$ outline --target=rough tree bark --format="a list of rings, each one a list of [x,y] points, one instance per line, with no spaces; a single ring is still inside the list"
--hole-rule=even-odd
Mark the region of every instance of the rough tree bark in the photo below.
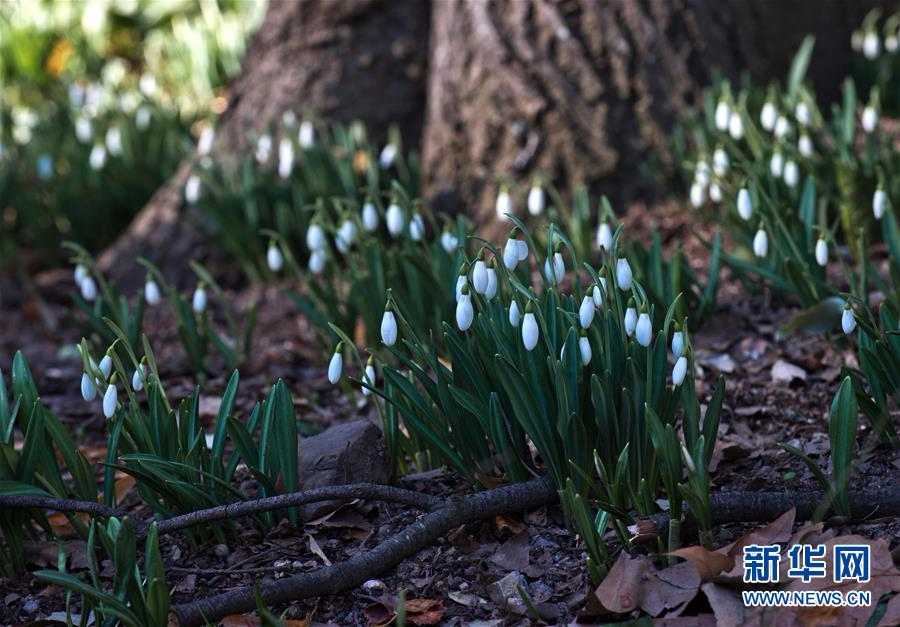
[[[378,134],[394,121],[401,123],[406,143],[423,149],[423,190],[437,209],[465,210],[485,223],[494,220],[493,204],[500,176],[523,184],[539,172],[565,189],[579,183],[622,200],[642,191],[637,167],[651,150],[665,158],[666,134],[676,116],[695,99],[715,66],[736,79],[738,70],[746,67],[759,81],[784,77],[791,58],[807,32],[818,36],[810,75],[832,97],[849,65],[849,32],[878,0],[841,1],[675,0],[271,0],[266,20],[249,47],[243,71],[230,88],[230,107],[221,120],[216,150],[224,154],[241,150],[248,130],[258,130],[289,109],[314,109],[331,120],[363,119]],[[183,268],[190,232],[182,227],[178,206],[186,170],[182,168],[168,187],[157,194],[123,237],[103,257],[102,264],[124,277],[136,253]]]

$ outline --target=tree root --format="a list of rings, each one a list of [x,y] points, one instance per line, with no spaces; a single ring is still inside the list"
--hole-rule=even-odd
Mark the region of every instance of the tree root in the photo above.
[[[172,606],[170,616],[177,625],[196,625],[215,621],[227,615],[249,611],[256,608],[256,589],[266,604],[274,605],[301,599],[337,593],[355,587],[395,566],[428,546],[454,528],[508,512],[531,509],[554,502],[558,495],[547,477],[473,494],[462,498],[452,499],[444,506],[432,512],[372,549],[346,561],[311,572],[289,577],[258,586],[242,587],[193,602]]]

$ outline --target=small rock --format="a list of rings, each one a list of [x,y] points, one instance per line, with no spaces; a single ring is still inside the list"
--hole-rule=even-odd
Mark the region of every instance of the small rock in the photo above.
[[[230,553],[230,550],[228,546],[224,544],[217,544],[214,550],[215,555],[219,558],[224,559],[228,557]]]
[[[806,381],[807,377],[806,371],[799,367],[783,360],[777,360],[773,366],[771,371],[772,381],[779,382],[790,383],[796,380]]]
[[[526,583],[523,576],[517,571],[512,571],[499,580],[493,583],[488,586],[488,591],[491,598],[495,603],[511,612],[521,615],[526,613],[526,608],[519,594],[518,589],[520,586],[524,591]]]
[[[385,587],[384,583],[382,581],[375,579],[371,579],[363,582],[363,589],[368,593],[372,594],[383,591]]]
[[[22,611],[28,614],[33,614],[39,611],[40,607],[37,601],[31,599],[27,599],[24,603],[22,607]]]

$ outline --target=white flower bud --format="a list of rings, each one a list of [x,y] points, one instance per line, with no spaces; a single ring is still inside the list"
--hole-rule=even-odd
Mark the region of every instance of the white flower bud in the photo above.
[[[880,49],[880,43],[878,35],[874,30],[866,31],[863,41],[862,50],[865,57],[869,60],[873,60],[878,57]]]
[[[671,345],[671,349],[674,356],[678,357],[682,355],[685,347],[684,340],[684,331],[676,330],[673,334]]]
[[[675,365],[673,368],[672,375],[673,385],[676,387],[680,386],[683,382],[687,371],[687,358],[681,355],[676,361]]]
[[[552,284],[559,284],[565,276],[565,265],[561,253],[555,252],[552,258],[552,267],[551,264],[551,259],[548,258],[545,262],[544,267],[544,275],[547,281]]]
[[[815,248],[815,257],[817,264],[823,267],[827,266],[828,260],[828,246],[824,237],[820,237],[817,242]]]
[[[199,176],[193,173],[188,179],[185,185],[185,189],[184,193],[186,201],[191,205],[196,204],[200,197],[201,187],[201,181]]]
[[[790,130],[790,125],[786,117],[779,115],[775,123],[774,132],[777,139],[782,139]]]
[[[713,182],[709,188],[709,194],[710,198],[713,202],[717,203],[721,202],[723,196],[722,191],[720,186],[717,182]]]
[[[539,329],[537,321],[534,314],[527,310],[522,323],[522,335],[524,347],[529,351],[533,350],[537,344],[539,337]]]
[[[492,300],[497,293],[498,289],[498,280],[495,268],[491,266],[487,271],[487,276],[488,280],[486,289],[484,295],[487,300]]]
[[[597,229],[596,238],[596,244],[598,249],[604,249],[608,251],[611,250],[612,246],[613,234],[610,225],[606,222],[601,222]]]
[[[442,247],[446,253],[451,255],[456,252],[458,244],[458,239],[455,235],[448,231],[444,231],[441,236],[440,241]]]
[[[362,212],[362,221],[364,229],[368,232],[373,232],[378,228],[379,218],[377,210],[373,203],[367,202],[363,205]]]
[[[795,106],[795,117],[798,123],[802,126],[808,126],[812,120],[812,115],[808,105],[802,101]]]
[[[80,290],[82,298],[86,301],[91,302],[95,300],[97,296],[97,287],[94,280],[91,276],[87,276],[80,282]]]
[[[203,128],[198,141],[197,150],[198,156],[202,157],[206,156],[210,153],[213,143],[215,135],[214,129],[210,126],[207,126]]]
[[[80,143],[86,144],[90,142],[92,138],[92,124],[90,120],[83,116],[79,116],[76,120],[75,125],[76,137]]]
[[[716,175],[720,177],[725,175],[730,167],[730,160],[726,151],[722,147],[718,147],[714,152],[713,157],[713,170]]]
[[[898,36],[894,34],[890,34],[885,37],[884,47],[887,52],[892,53],[896,52],[900,46],[900,41],[898,41]]]
[[[735,141],[742,139],[744,135],[744,130],[743,119],[737,112],[733,112],[729,120],[729,134]]]
[[[73,278],[76,285],[80,287],[81,284],[84,279],[89,276],[88,273],[87,267],[82,264],[77,264],[74,270]]]
[[[636,309],[632,306],[628,306],[624,318],[624,326],[627,336],[631,337],[635,330],[638,318]]]
[[[766,101],[762,108],[760,116],[760,122],[763,128],[768,131],[772,131],[774,128],[777,116],[776,108],[772,102]]]
[[[878,124],[878,114],[876,110],[873,106],[869,105],[864,108],[861,120],[863,129],[866,133],[870,134],[874,132]]]
[[[753,209],[751,197],[748,188],[741,188],[738,193],[737,200],[737,210],[740,217],[745,221],[751,218],[753,213]]]
[[[314,145],[315,141],[315,129],[313,125],[310,121],[304,120],[299,127],[298,142],[301,148],[308,149]]]
[[[726,131],[729,127],[729,122],[731,115],[731,111],[726,100],[719,100],[716,107],[714,115],[715,126],[720,131]]]
[[[106,148],[101,144],[98,143],[93,146],[89,156],[89,165],[93,170],[98,171],[102,169],[106,162]]]
[[[288,137],[282,137],[279,143],[278,154],[278,173],[281,179],[285,179],[289,177],[292,171],[295,157],[293,143]]]
[[[337,384],[341,377],[343,364],[343,357],[340,351],[341,344],[339,344],[337,349],[333,354],[329,363],[327,376],[330,383],[333,384]]]
[[[586,329],[590,327],[594,318],[595,312],[595,307],[594,302],[591,296],[586,295],[583,299],[579,309],[579,319],[582,329]]]
[[[460,299],[462,292],[463,287],[467,285],[468,283],[467,277],[463,274],[459,274],[457,278],[455,289],[455,294],[456,302],[458,303]]]
[[[879,187],[879,188],[874,191],[872,202],[872,207],[874,216],[878,221],[884,216],[887,200],[885,191]]]
[[[156,282],[152,278],[148,277],[144,286],[144,296],[146,304],[153,306],[158,305],[161,301],[161,294],[160,289]]]
[[[386,310],[384,313],[381,325],[381,337],[384,344],[388,346],[393,346],[396,342],[398,335],[398,330],[395,317],[392,311]]]
[[[466,290],[461,295],[456,308],[456,322],[459,330],[464,332],[469,329],[474,319],[474,311],[471,300],[471,296]]]
[[[97,391],[94,382],[89,374],[85,372],[82,376],[81,381],[81,393],[84,400],[88,402],[92,401],[96,397]]]
[[[398,204],[392,203],[388,208],[386,214],[386,221],[388,230],[392,237],[397,238],[402,234],[405,226],[405,219],[402,210]]]
[[[777,149],[772,155],[770,162],[770,171],[773,177],[781,177],[784,167],[784,159],[782,153]]]
[[[102,405],[103,413],[106,418],[112,418],[115,413],[117,405],[117,390],[114,383],[110,383],[104,395]]]
[[[624,257],[620,257],[617,262],[616,269],[616,278],[619,288],[623,291],[630,291],[632,286],[633,274],[628,260]]]
[[[484,294],[487,288],[487,267],[482,257],[476,260],[473,268],[472,277],[472,284],[476,293],[480,294]]]
[[[542,187],[538,184],[534,184],[531,188],[527,200],[527,205],[530,214],[535,216],[539,215],[543,212],[545,205],[545,195]]]
[[[793,188],[797,186],[799,178],[799,172],[797,164],[793,160],[789,160],[784,164],[783,179],[788,187]]]
[[[411,217],[409,228],[411,239],[417,242],[423,240],[425,229],[423,218],[420,214],[416,213]]]
[[[282,253],[278,247],[274,242],[270,242],[267,252],[267,265],[272,272],[279,272],[283,266],[283,257]]]
[[[604,277],[599,277],[602,284],[602,288],[596,284],[592,287],[592,298],[595,308],[601,308],[603,305],[603,295],[606,290],[606,285]]]
[[[272,147],[272,139],[270,135],[264,134],[257,139],[255,158],[261,164],[267,163],[271,155]]]
[[[195,314],[201,314],[205,311],[207,303],[207,295],[204,287],[201,283],[195,290],[192,297],[192,308]]]
[[[512,327],[518,327],[521,320],[521,314],[518,306],[517,301],[513,300],[510,305],[508,318],[509,322]]]
[[[397,153],[397,148],[393,143],[388,143],[383,148],[379,156],[379,162],[380,168],[385,170],[391,167],[395,161]]]
[[[326,255],[323,249],[313,250],[308,261],[308,269],[313,274],[320,274],[324,269],[326,259]]]
[[[813,147],[812,142],[809,136],[805,133],[800,136],[798,142],[798,149],[801,155],[807,158],[812,156],[813,152]]]
[[[583,336],[579,338],[578,345],[582,363],[583,366],[587,366],[590,362],[592,357],[592,350],[588,338]]]
[[[306,234],[306,245],[310,251],[315,251],[324,249],[326,240],[325,239],[325,233],[323,228],[319,224],[313,223],[309,225]]]
[[[342,254],[347,252],[357,238],[357,228],[356,224],[353,220],[348,218],[341,225],[336,233],[335,244],[337,248]]]
[[[374,386],[376,378],[374,365],[370,362],[365,368],[363,380],[366,384],[370,386]],[[372,394],[372,391],[364,386],[362,388],[362,392],[364,396],[368,396]]]
[[[112,369],[113,363],[111,357],[107,352],[101,360],[99,368],[105,380],[109,379]]]
[[[641,346],[648,347],[650,344],[652,337],[652,323],[649,314],[645,312],[641,312],[637,321],[635,329],[635,335],[638,342]]]
[[[522,240],[517,240],[518,256],[518,261],[524,261],[528,256],[529,252],[528,243]]]
[[[132,389],[136,392],[140,392],[143,388],[143,377],[145,377],[147,368],[146,365],[142,363],[135,371],[132,378]]]
[[[123,151],[121,131],[116,127],[108,128],[105,139],[106,148],[110,155],[119,156]]]
[[[695,183],[699,183],[701,187],[706,187],[710,181],[710,169],[708,163],[704,160],[700,160],[696,166],[694,179]]]
[[[503,256],[504,264],[509,271],[514,271],[520,259],[518,240],[510,237],[504,247]]]
[[[768,253],[768,237],[766,231],[760,226],[754,237],[752,246],[755,255],[760,258],[765,258]]]
[[[495,208],[498,218],[502,220],[507,220],[509,219],[507,214],[513,214],[513,210],[512,199],[507,188],[505,186],[500,188],[495,204]]]
[[[705,188],[699,183],[701,182],[695,180],[691,186],[689,195],[691,204],[694,208],[698,208],[703,205],[705,194]]]
[[[843,332],[847,335],[851,335],[856,328],[857,324],[855,317],[848,303],[844,308],[842,313],[841,324]]]

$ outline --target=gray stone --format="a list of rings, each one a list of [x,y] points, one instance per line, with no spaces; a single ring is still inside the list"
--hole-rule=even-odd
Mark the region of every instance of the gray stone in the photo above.
[[[527,609],[517,589],[521,587],[523,591],[527,591],[526,583],[524,577],[517,571],[512,571],[499,580],[489,585],[488,590],[490,596],[493,601],[501,607],[516,614],[523,615]]]

